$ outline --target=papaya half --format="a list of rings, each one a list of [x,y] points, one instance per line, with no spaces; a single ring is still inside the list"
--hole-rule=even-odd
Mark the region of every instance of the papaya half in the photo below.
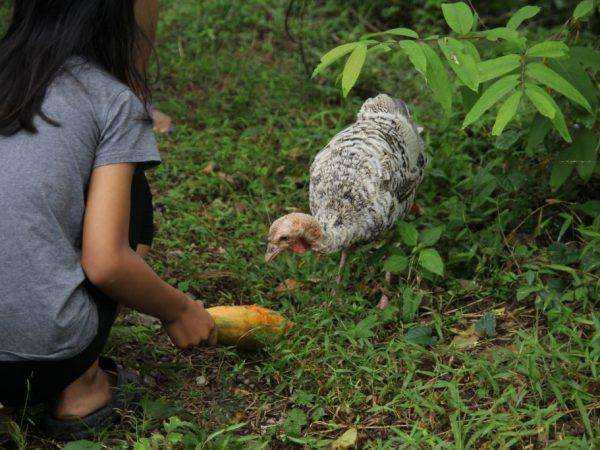
[[[244,349],[258,349],[277,341],[293,324],[279,314],[269,309],[254,305],[242,305],[240,306],[217,306],[206,309],[215,322],[217,329],[217,340],[219,345],[234,346]]]

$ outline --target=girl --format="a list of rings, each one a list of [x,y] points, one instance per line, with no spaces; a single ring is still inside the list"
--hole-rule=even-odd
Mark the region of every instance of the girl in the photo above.
[[[130,236],[140,236],[139,230],[130,230],[130,201],[134,174],[160,163],[147,106],[150,94],[145,75],[149,45],[141,28],[151,32],[157,0],[14,0],[12,22],[0,45],[0,403],[6,407],[21,407],[42,402],[50,405],[45,421],[48,431],[56,437],[82,437],[116,418],[115,410],[137,399],[124,385],[136,381],[133,375],[100,355],[113,322],[118,302],[160,319],[173,343],[181,348],[214,341],[214,324],[202,305],[161,280],[130,246]]]

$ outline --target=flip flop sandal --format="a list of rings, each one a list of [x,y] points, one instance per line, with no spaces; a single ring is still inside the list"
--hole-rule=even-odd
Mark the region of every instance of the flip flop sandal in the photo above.
[[[111,358],[99,357],[99,365],[102,370],[115,375],[117,379],[113,396],[109,402],[104,406],[84,417],[71,420],[59,420],[55,418],[48,412],[44,418],[43,428],[49,437],[59,441],[78,440],[85,439],[98,434],[102,430],[120,421],[122,411],[138,409],[141,397],[139,378],[133,373],[125,370],[117,365]]]

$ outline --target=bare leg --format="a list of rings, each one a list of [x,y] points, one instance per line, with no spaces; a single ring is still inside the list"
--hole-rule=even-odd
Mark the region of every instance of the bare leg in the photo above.
[[[387,293],[383,292],[381,297],[377,306],[378,309],[382,310],[386,308],[389,304],[389,297],[385,294]],[[391,273],[386,271],[385,276],[385,281],[387,285],[389,285],[391,281]]]
[[[85,416],[91,413],[105,405],[110,401],[112,395],[111,388],[111,376],[100,368],[97,360],[83,375],[72,383],[60,394],[54,413],[55,418],[65,420]]]

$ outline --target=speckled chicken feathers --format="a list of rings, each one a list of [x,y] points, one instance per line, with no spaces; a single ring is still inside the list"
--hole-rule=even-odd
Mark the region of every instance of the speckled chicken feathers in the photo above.
[[[356,243],[374,240],[384,231],[392,227],[397,219],[409,210],[413,202],[416,190],[422,179],[427,160],[424,150],[424,144],[405,104],[384,94],[381,94],[364,102],[356,122],[336,135],[321,152],[316,155],[310,170],[310,208],[312,214],[322,226],[324,234],[328,237],[324,251],[331,252],[346,248]]]

